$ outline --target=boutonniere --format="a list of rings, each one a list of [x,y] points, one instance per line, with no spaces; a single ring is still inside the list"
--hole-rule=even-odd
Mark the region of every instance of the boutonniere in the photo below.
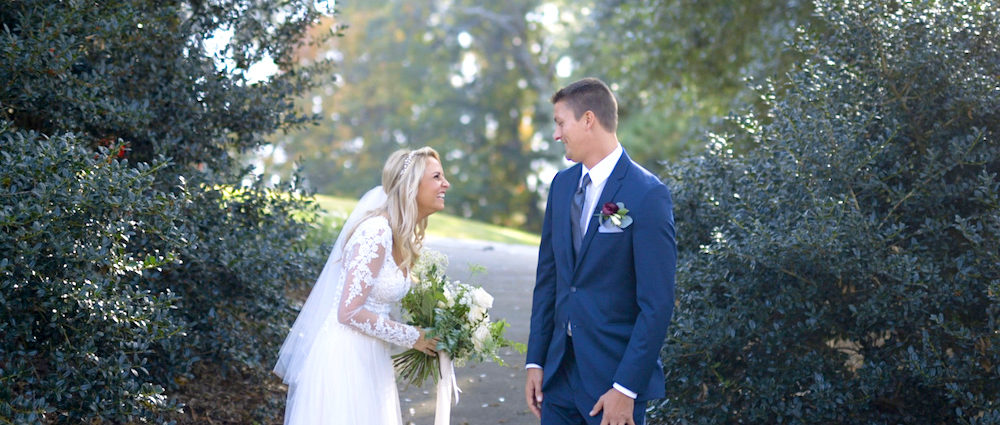
[[[595,215],[599,216],[601,221],[605,221],[609,220],[618,228],[624,229],[631,225],[633,221],[631,217],[627,215],[629,211],[622,202],[615,203],[613,202],[609,202],[604,204],[600,212],[595,214]]]

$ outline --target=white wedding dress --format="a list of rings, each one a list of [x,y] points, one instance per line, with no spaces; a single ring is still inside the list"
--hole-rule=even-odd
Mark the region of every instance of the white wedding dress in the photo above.
[[[402,418],[390,351],[390,343],[409,348],[418,340],[419,332],[415,327],[391,320],[389,312],[409,290],[411,281],[397,266],[392,255],[392,233],[387,219],[376,215],[361,222],[343,248],[344,254],[335,305],[331,305],[311,345],[303,356],[295,377],[285,377],[289,387],[284,424],[305,425],[327,424],[334,425],[361,424],[386,425],[401,425]]]

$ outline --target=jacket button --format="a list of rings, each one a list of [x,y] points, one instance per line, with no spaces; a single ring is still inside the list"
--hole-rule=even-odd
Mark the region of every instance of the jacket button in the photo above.
[[[575,293],[577,289],[574,285],[573,287],[570,288],[571,292],[574,292]]]

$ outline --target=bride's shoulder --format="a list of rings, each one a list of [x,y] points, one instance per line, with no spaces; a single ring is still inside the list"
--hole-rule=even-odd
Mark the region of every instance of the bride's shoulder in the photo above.
[[[355,233],[359,235],[363,235],[367,237],[380,236],[386,234],[391,234],[391,228],[387,218],[382,215],[375,215],[365,219],[359,224]]]

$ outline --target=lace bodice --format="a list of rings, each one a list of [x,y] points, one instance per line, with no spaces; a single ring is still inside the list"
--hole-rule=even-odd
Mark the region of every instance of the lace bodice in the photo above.
[[[341,276],[343,290],[338,307],[338,318],[341,323],[373,337],[408,348],[413,346],[419,337],[419,332],[415,327],[392,320],[389,314],[392,308],[409,290],[411,282],[397,266],[392,255],[392,233],[387,219],[381,216],[375,216],[360,223],[344,247],[344,272]]]

